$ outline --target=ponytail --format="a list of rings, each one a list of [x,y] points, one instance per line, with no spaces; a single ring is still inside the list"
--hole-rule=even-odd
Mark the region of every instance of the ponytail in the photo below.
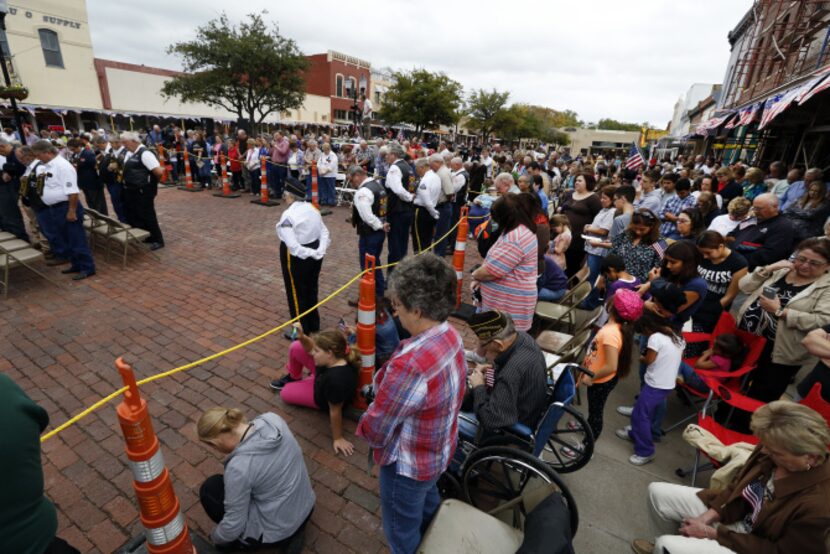
[[[360,369],[360,356],[355,348],[351,348],[342,332],[335,330],[327,330],[314,335],[313,339],[317,347],[322,350],[330,352],[338,359],[343,359],[356,371]]]
[[[247,422],[243,412],[234,408],[228,409],[220,407],[215,407],[209,409],[203,413],[197,423],[197,433],[200,440],[208,442],[214,439],[222,433],[231,431],[239,425]]]

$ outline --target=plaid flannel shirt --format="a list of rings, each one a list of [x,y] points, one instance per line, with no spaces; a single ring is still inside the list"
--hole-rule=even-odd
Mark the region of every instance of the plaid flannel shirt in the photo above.
[[[660,228],[660,234],[665,237],[674,238],[677,234],[676,223],[664,219],[664,214],[668,212],[676,216],[684,209],[694,207],[696,202],[695,198],[691,194],[684,198],[680,198],[680,196],[675,194],[668,198],[663,205],[658,216],[664,221]]]
[[[377,373],[374,379],[375,399],[359,421],[356,434],[365,438],[374,450],[374,462],[382,466],[397,462],[397,473],[414,480],[425,481],[437,478],[447,467],[455,448],[457,436],[457,418],[464,395],[466,380],[466,365],[463,346],[459,333],[445,322],[400,344],[387,363]]]

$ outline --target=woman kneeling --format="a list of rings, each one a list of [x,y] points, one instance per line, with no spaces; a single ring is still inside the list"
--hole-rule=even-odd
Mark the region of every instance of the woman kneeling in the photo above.
[[[198,438],[219,452],[228,455],[224,462],[226,474],[210,476],[200,488],[200,500],[208,516],[218,524],[212,533],[212,540],[220,550],[249,550],[287,546],[293,551],[301,552],[304,527],[314,507],[315,499],[300,447],[283,419],[275,413],[265,413],[248,422],[242,412],[236,409],[211,408],[202,415],[197,424]]]

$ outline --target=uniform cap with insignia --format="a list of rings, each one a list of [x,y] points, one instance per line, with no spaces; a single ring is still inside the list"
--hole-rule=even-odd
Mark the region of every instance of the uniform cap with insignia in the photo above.
[[[508,323],[508,316],[502,312],[495,310],[477,313],[471,316],[468,321],[468,325],[473,331],[482,343],[490,341],[507,327]]]
[[[306,190],[305,186],[300,183],[296,178],[292,177],[286,177],[285,183],[284,190],[301,199],[305,198],[306,194]]]

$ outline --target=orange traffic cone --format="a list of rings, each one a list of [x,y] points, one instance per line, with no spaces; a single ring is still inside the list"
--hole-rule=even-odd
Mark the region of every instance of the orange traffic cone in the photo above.
[[[467,237],[469,230],[468,211],[468,207],[465,206],[461,208],[460,219],[453,258],[453,266],[456,272],[457,284],[457,289],[456,308],[453,316],[467,321],[475,312],[475,307],[469,304],[462,303],[463,279]]]
[[[189,192],[200,192],[201,188],[194,187],[191,172],[189,161],[189,153],[186,144],[183,147],[183,154],[185,174],[185,179],[186,185],[177,187],[181,190],[185,190]]]
[[[237,198],[241,195],[233,192],[232,192],[228,178],[227,171],[227,165],[224,153],[220,153],[219,157],[221,169],[222,189],[222,193],[214,193],[213,196],[223,198]]]
[[[146,401],[140,396],[131,366],[120,357],[114,362],[128,390],[124,392],[124,400],[117,407],[117,415],[125,438],[128,463],[134,478],[134,489],[139,502],[140,518],[147,540],[147,551],[151,554],[194,554],[188,527],[180,508],[180,504],[173,488],[169,472],[165,466],[158,439],[154,432]]]
[[[161,179],[159,181],[159,185],[166,187],[172,186],[168,182],[169,173],[164,153],[165,151],[163,146],[159,144],[157,148],[158,159],[163,172]]]
[[[376,257],[366,254],[366,272],[360,280],[360,293],[358,307],[357,344],[361,355],[361,366],[358,377],[358,393],[355,397],[354,406],[358,409],[365,410],[367,406],[366,400],[360,393],[364,386],[372,383],[375,367],[376,309],[376,299],[375,295],[376,285],[374,273],[376,265]]]
[[[269,196],[267,182],[267,174],[266,159],[263,155],[260,159],[261,161],[260,188],[260,192],[261,194],[259,199],[253,200],[250,202],[252,203],[265,206],[275,206],[279,205],[279,202],[269,199]]]

